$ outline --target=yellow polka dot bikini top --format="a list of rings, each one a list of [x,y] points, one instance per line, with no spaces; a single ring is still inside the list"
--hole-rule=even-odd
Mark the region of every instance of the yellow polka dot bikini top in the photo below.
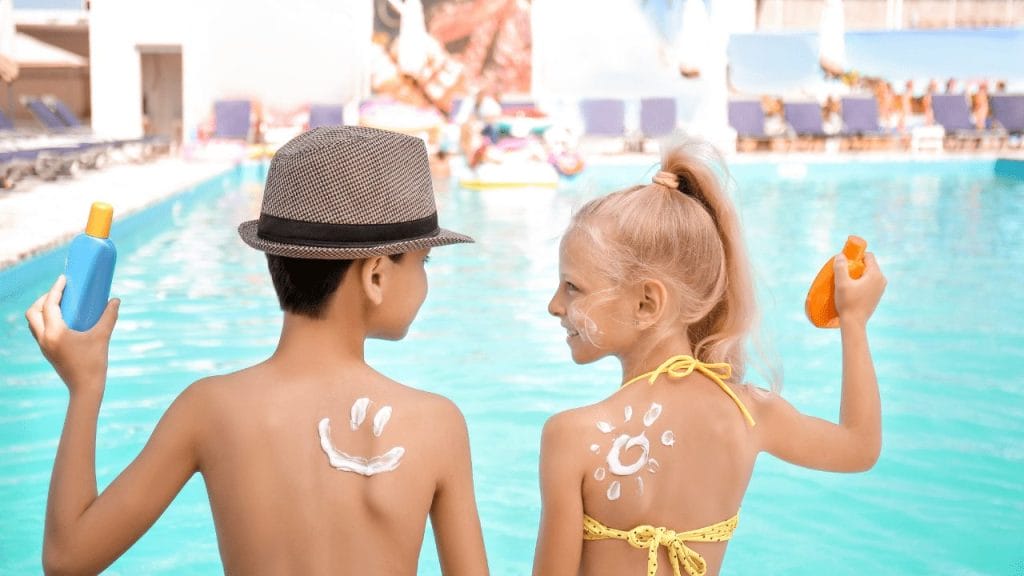
[[[658,550],[661,545],[666,548],[674,576],[682,576],[682,569],[690,576],[703,576],[708,568],[704,558],[685,544],[689,542],[722,542],[730,539],[738,523],[738,513],[731,518],[700,529],[678,532],[662,527],[641,525],[627,531],[610,528],[588,515],[583,518],[584,540],[616,539],[625,541],[635,548],[648,550],[648,576],[655,576],[658,568]],[[626,382],[623,387],[644,379],[653,384],[659,375],[664,374],[671,378],[682,378],[691,374],[696,370],[714,381],[735,403],[749,425],[753,427],[755,423],[750,413],[733,391],[723,380],[731,376],[731,366],[726,363],[706,364],[688,355],[679,355],[668,359],[656,369]]]

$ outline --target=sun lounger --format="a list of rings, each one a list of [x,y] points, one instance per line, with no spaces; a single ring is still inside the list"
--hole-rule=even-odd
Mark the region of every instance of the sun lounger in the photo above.
[[[996,135],[995,131],[977,129],[972,119],[966,96],[962,94],[934,94],[932,98],[932,105],[935,121],[945,129],[946,139],[946,144],[958,148],[963,148],[968,142],[977,147],[986,136]]]
[[[343,107],[338,105],[314,104],[310,105],[309,116],[309,129],[324,126],[339,126],[344,124],[343,119]]]
[[[737,133],[737,148],[742,149],[752,146],[754,150],[763,143],[770,145],[777,138],[767,134],[765,130],[765,115],[760,100],[730,100],[728,104],[728,123]]]
[[[784,117],[793,135],[811,147],[824,143],[824,139],[827,135],[824,129],[822,111],[821,107],[817,102],[810,101],[806,102],[784,102]]]
[[[672,134],[676,130],[677,116],[676,100],[672,98],[645,98],[640,101],[640,128],[642,135],[646,138],[658,138]]]
[[[1024,139],[1024,94],[997,94],[990,96],[990,108],[991,116],[1002,130],[1010,137],[1010,141],[1019,147]]]
[[[66,124],[39,98],[31,98],[25,97],[22,102],[47,132],[58,134],[66,134],[71,132],[71,128]]]
[[[12,189],[20,179],[32,171],[32,163],[18,157],[15,152],[0,152],[0,189]]]
[[[151,136],[139,138],[119,138],[111,139],[99,137],[93,134],[90,127],[86,126],[61,100],[51,97],[34,98],[25,96],[23,103],[52,137],[51,144],[64,147],[75,146],[80,149],[79,160],[82,166],[92,169],[97,168],[106,162],[108,155],[115,150],[125,153],[129,158],[135,160],[150,157],[156,149],[169,149],[169,139],[158,136]]]
[[[13,123],[1,109],[0,112],[0,135],[6,135],[15,131],[15,126]]]
[[[842,134],[851,140],[851,145],[855,147],[877,147],[877,145],[888,145],[893,138],[879,124],[878,102],[873,96],[855,97],[842,97],[841,102]]]
[[[45,180],[52,180],[61,174],[74,175],[81,165],[82,146],[71,144],[63,145],[42,143],[37,140],[15,140],[4,142],[0,150],[1,162],[4,166],[2,175],[5,187],[10,187],[27,174],[33,174]]]
[[[251,128],[251,102],[247,100],[222,100],[214,102],[214,112],[215,128],[213,137],[218,139],[237,140],[249,141]]]
[[[609,137],[623,137],[625,133],[625,102],[617,99],[585,99],[580,102],[580,108],[584,123],[584,134],[588,136]]]
[[[620,153],[635,148],[635,142],[627,141],[625,118],[626,110],[625,101],[618,99],[584,99],[579,101],[579,111],[582,122],[583,136],[579,144],[582,153],[611,154]]]
[[[63,101],[51,96],[42,97],[43,103],[70,129],[75,133],[92,135],[91,128],[83,123],[80,119]],[[143,147],[141,153],[143,157],[150,157],[155,149],[170,150],[170,139],[165,136],[152,135],[139,138],[100,140],[116,147],[133,146]]]

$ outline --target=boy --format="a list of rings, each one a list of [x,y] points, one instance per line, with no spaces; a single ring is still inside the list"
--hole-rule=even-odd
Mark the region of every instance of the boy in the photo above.
[[[112,299],[96,328],[82,334],[68,329],[59,315],[63,277],[25,313],[43,353],[69,388],[70,403],[54,466],[47,506],[43,561],[47,573],[97,573],[109,565],[149,528],[195,471],[204,475],[226,574],[415,574],[427,515],[431,517],[444,574],[479,576],[488,572],[474,496],[467,431],[461,412],[447,399],[398,384],[373,370],[363,359],[365,338],[402,339],[427,294],[424,263],[431,247],[473,241],[438,227],[426,150],[420,139],[362,127],[333,127],[307,131],[282,147],[271,162],[259,220],[244,222],[238,230],[245,243],[264,252],[285,319],[279,343],[271,358],[239,372],[202,379],[189,386],[167,410],[141,454],[98,496],[95,477],[95,440],[98,413],[105,385],[109,341],[120,302]]]

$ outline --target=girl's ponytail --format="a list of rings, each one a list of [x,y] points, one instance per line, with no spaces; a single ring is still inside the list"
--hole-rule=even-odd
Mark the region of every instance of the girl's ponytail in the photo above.
[[[721,246],[722,259],[712,267],[715,280],[709,288],[709,308],[703,316],[689,323],[688,335],[696,357],[706,362],[727,362],[732,365],[735,379],[742,379],[746,363],[744,349],[745,339],[756,323],[756,308],[749,263],[736,212],[722,184],[729,177],[720,156],[714,148],[706,144],[687,143],[666,150],[661,170],[675,175],[679,182],[678,189],[681,194],[688,197],[708,213]]]

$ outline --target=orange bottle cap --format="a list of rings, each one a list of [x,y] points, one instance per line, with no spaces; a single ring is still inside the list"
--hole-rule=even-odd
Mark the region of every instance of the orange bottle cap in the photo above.
[[[98,238],[108,238],[113,216],[113,206],[104,202],[94,202],[91,207],[89,216],[85,231],[87,235]]]

